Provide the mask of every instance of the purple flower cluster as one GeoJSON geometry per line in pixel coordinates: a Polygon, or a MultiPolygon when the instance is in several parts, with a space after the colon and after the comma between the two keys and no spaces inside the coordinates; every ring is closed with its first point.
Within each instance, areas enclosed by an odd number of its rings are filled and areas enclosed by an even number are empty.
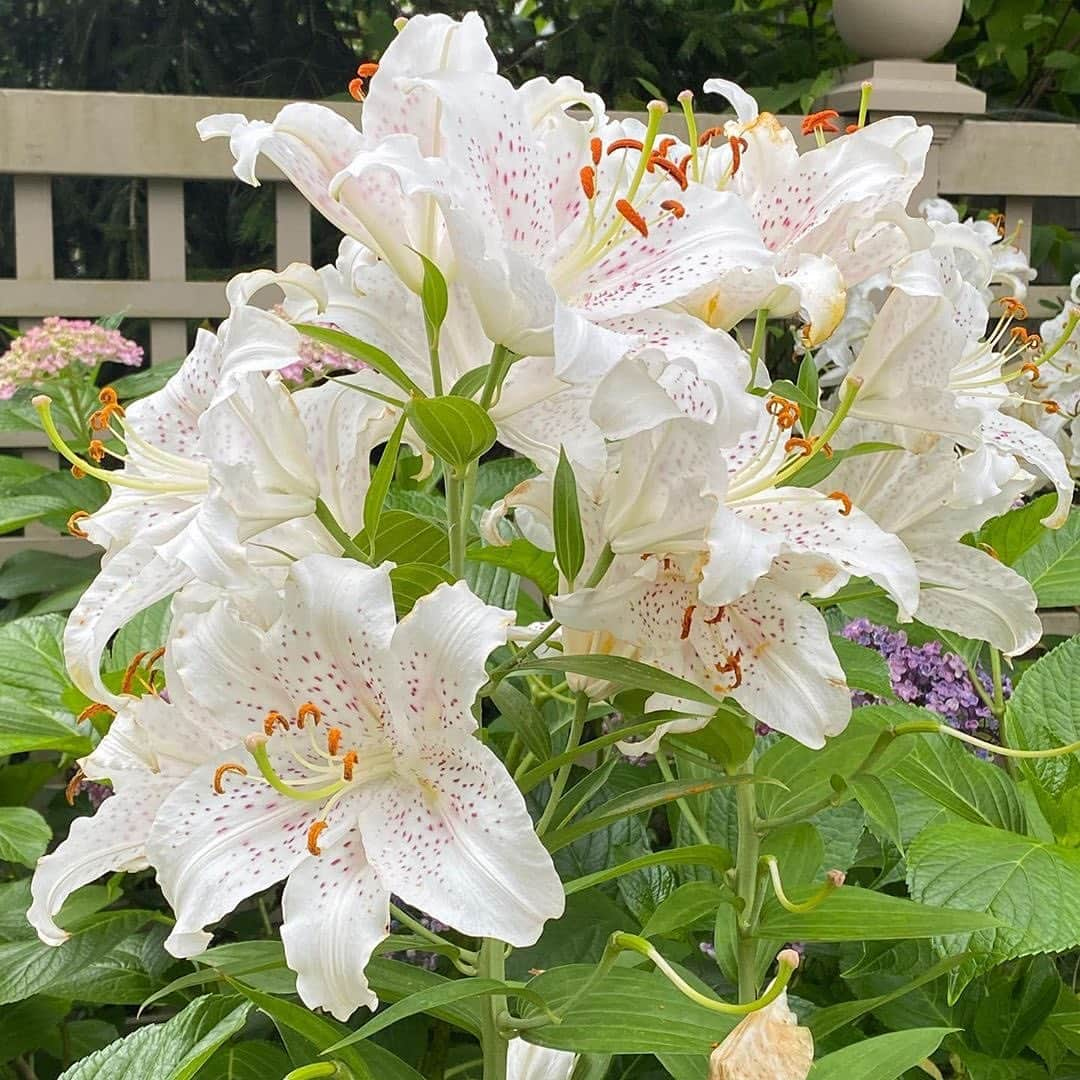
{"type": "MultiPolygon", "coordinates": [[[[290,384],[301,385],[313,378],[317,379],[336,371],[357,371],[370,369],[365,362],[313,339],[305,337],[301,339],[298,351],[299,360],[280,369],[280,376],[290,384]]],[[[279,306],[273,309],[275,313],[287,318],[283,308],[279,306]]],[[[339,329],[331,324],[326,324],[329,329],[339,329]]]]}
{"type": "MultiPolygon", "coordinates": [[[[952,727],[971,733],[977,731],[996,732],[997,723],[986,703],[973,686],[967,666],[958,655],[943,650],[940,642],[932,641],[920,646],[911,645],[905,632],[873,624],[865,617],[850,622],[842,632],[846,639],[878,651],[887,660],[893,692],[900,701],[929,709],[939,714],[952,727]]],[[[981,667],[976,675],[987,693],[992,694],[992,679],[981,667]]],[[[867,694],[859,692],[853,694],[853,704],[860,705],[873,703],[878,700],[867,694]]],[[[1003,688],[1006,698],[1011,694],[1011,682],[1005,678],[1003,688]]]]}
{"type": "Polygon", "coordinates": [[[41,380],[73,366],[94,369],[105,361],[138,368],[142,362],[143,349],[117,331],[82,319],[67,319],[51,316],[13,340],[7,352],[0,357],[0,400],[10,399],[21,386],[40,386],[41,380]]]}

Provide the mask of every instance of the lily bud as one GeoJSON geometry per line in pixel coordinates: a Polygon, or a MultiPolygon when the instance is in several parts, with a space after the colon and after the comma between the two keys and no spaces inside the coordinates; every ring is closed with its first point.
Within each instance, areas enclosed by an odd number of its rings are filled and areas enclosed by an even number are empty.
{"type": "MultiPolygon", "coordinates": [[[[806,1080],[813,1063],[813,1039],[809,1030],[798,1025],[798,1019],[788,1005],[786,989],[774,1001],[744,1018],[714,1050],[710,1058],[709,1080],[764,1080],[806,1080]]],[[[796,968],[800,957],[792,950],[786,950],[778,955],[778,962],[796,968]]]]}

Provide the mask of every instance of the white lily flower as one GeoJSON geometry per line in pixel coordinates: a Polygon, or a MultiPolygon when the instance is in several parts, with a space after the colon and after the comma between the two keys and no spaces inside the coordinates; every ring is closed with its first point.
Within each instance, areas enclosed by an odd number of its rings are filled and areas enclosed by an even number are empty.
{"type": "Polygon", "coordinates": [[[903,210],[921,178],[932,132],[909,117],[888,117],[800,156],[792,136],[771,113],[759,113],[755,100],[730,81],[715,79],[705,82],[704,92],[721,94],[735,105],[737,117],[717,132],[728,140],[713,147],[710,141],[695,154],[694,165],[704,182],[736,192],[746,201],[772,258],[768,266],[753,273],[727,272],[692,297],[689,305],[712,325],[729,327],[758,308],[779,316],[802,313],[804,343],[813,347],[828,339],[844,314],[847,289],[891,265],[907,252],[928,246],[931,234],[925,224],[907,216],[903,210]]]}
{"type": "Polygon", "coordinates": [[[360,1005],[377,1003],[363,975],[368,957],[389,931],[387,905],[391,893],[465,933],[527,946],[539,937],[544,921],[563,912],[563,891],[549,856],[536,837],[523,798],[499,759],[476,738],[472,703],[486,676],[484,660],[506,637],[514,615],[482,604],[463,584],[438,587],[397,623],[387,566],[376,568],[317,554],[293,564],[280,619],[265,633],[216,609],[172,642],[178,677],[234,747],[196,770],[164,800],[146,848],[177,919],[165,946],[176,956],[197,955],[210,940],[204,928],[262,889],[286,878],[282,938],[304,1002],[345,1019],[360,1005]]]}
{"type": "Polygon", "coordinates": [[[537,1046],[517,1037],[509,1041],[507,1055],[507,1080],[570,1080],[580,1056],[571,1052],[537,1046]]]}

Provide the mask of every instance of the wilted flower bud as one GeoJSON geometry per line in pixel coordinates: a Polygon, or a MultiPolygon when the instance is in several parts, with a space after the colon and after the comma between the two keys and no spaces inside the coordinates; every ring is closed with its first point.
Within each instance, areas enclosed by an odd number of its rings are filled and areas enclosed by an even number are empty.
{"type": "MultiPolygon", "coordinates": [[[[806,1080],[813,1063],[813,1039],[809,1030],[798,1025],[798,1018],[788,1007],[786,989],[774,1001],[744,1018],[714,1050],[710,1059],[709,1080],[806,1080]]],[[[800,957],[792,950],[784,950],[777,959],[791,967],[797,967],[800,957]]]]}

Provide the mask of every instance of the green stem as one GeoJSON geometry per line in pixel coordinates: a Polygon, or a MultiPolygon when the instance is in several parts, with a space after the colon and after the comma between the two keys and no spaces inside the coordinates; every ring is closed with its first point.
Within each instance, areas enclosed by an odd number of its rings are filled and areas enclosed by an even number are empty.
{"type": "MultiPolygon", "coordinates": [[[[676,799],[676,804],[691,830],[701,844],[710,845],[711,841],[697,817],[689,806],[687,798],[676,799]]],[[[673,771],[662,750],[656,756],[656,761],[661,774],[668,783],[675,781],[673,771]]]]}
{"type": "Polygon", "coordinates": [[[389,909],[393,917],[399,922],[408,927],[418,936],[434,944],[456,951],[460,957],[463,957],[473,962],[477,961],[477,953],[461,948],[432,931],[399,907],[391,902],[389,909]]]}
{"type": "Polygon", "coordinates": [[[986,690],[979,676],[976,668],[962,659],[965,665],[972,687],[991,713],[995,715],[995,704],[993,698],[986,690]]]}
{"type": "Polygon", "coordinates": [[[1001,654],[999,650],[990,645],[990,656],[993,685],[993,705],[992,710],[996,719],[1000,720],[1005,710],[1001,654]]]}
{"type": "Polygon", "coordinates": [[[763,308],[757,310],[752,341],[751,343],[749,360],[750,364],[750,385],[753,386],[758,366],[762,358],[766,336],[767,324],[769,309],[763,308]]]}
{"type": "MultiPolygon", "coordinates": [[[[483,1057],[483,1080],[507,1080],[507,1055],[508,1043],[499,1030],[499,1017],[507,1009],[506,996],[490,995],[482,1001],[480,1038],[483,1057]]],[[[497,939],[486,938],[482,943],[478,960],[478,976],[505,982],[505,945],[497,939]]]]}
{"type": "Polygon", "coordinates": [[[456,580],[460,580],[464,577],[465,554],[465,531],[463,526],[464,478],[458,476],[454,471],[447,468],[444,476],[446,495],[446,510],[450,559],[449,570],[456,580]]]}
{"type": "Polygon", "coordinates": [[[315,505],[315,516],[342,549],[344,555],[359,561],[366,563],[370,561],[366,553],[356,545],[348,534],[338,522],[329,507],[321,498],[317,498],[315,505]]]}
{"type": "Polygon", "coordinates": [[[510,352],[503,345],[496,345],[493,350],[487,374],[480,398],[480,403],[483,408],[489,409],[495,400],[499,391],[511,358],[510,352]]]}
{"type": "Polygon", "coordinates": [[[487,696],[491,694],[499,682],[516,667],[533,655],[535,651],[555,634],[561,625],[554,619],[537,634],[537,635],[516,652],[512,658],[493,669],[485,686],[480,689],[479,696],[487,696]]]}
{"type": "MultiPolygon", "coordinates": [[[[572,761],[568,761],[560,768],[552,782],[551,790],[546,807],[536,827],[537,835],[542,837],[550,826],[557,806],[563,794],[573,767],[572,761]]],[[[583,732],[589,704],[588,696],[583,692],[578,692],[575,697],[575,708],[564,754],[570,754],[577,749],[583,732]]]]}
{"type": "Polygon", "coordinates": [[[614,560],[614,553],[611,548],[610,544],[605,544],[598,557],[589,577],[585,583],[584,588],[590,588],[595,587],[602,579],[614,560]]]}
{"type": "MultiPolygon", "coordinates": [[[[757,950],[754,936],[754,915],[758,875],[758,863],[760,851],[760,835],[755,827],[756,813],[756,798],[753,785],[739,785],[736,790],[736,799],[738,826],[738,841],[735,872],[735,892],[742,902],[742,908],[736,918],[737,941],[736,952],[739,1000],[743,1004],[756,998],[756,985],[757,950]]],[[[744,771],[752,773],[754,764],[752,759],[745,764],[744,771]]]]}

